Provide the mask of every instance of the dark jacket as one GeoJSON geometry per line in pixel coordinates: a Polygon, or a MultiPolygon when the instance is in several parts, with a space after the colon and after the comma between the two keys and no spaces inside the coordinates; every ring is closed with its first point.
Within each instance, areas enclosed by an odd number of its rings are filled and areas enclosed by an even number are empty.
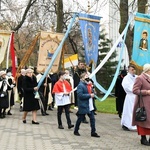
{"type": "MultiPolygon", "coordinates": [[[[12,88],[9,86],[8,87],[9,92],[10,90],[10,95],[9,100],[10,106],[13,106],[15,104],[14,99],[14,90],[12,86],[12,88]]],[[[9,85],[15,85],[13,86],[15,87],[16,86],[16,85],[17,84],[13,83],[13,79],[10,77],[8,77],[8,81],[9,85]]]]}
{"type": "Polygon", "coordinates": [[[23,79],[23,84],[24,96],[24,100],[23,111],[31,111],[40,109],[38,100],[36,99],[35,98],[35,94],[34,87],[38,86],[37,85],[37,81],[35,76],[32,76],[32,78],[27,76],[26,75],[23,79]]]}
{"type": "Polygon", "coordinates": [[[23,96],[23,80],[24,76],[22,75],[21,75],[18,77],[17,86],[18,93],[20,97],[20,100],[23,96]]]}
{"type": "Polygon", "coordinates": [[[79,85],[77,87],[77,92],[78,106],[78,110],[77,114],[89,114],[90,113],[89,106],[89,100],[91,97],[92,96],[88,93],[87,84],[85,82],[81,81],[80,81],[79,85]]]}
{"type": "Polygon", "coordinates": [[[43,81],[39,89],[39,90],[43,95],[43,96],[48,98],[48,94],[50,91],[49,87],[49,83],[51,83],[51,81],[50,77],[46,77],[43,81]],[[47,83],[47,86],[45,88],[44,84],[47,83]]]}
{"type": "MultiPolygon", "coordinates": [[[[8,108],[9,107],[8,96],[8,91],[9,90],[4,91],[4,86],[8,83],[6,83],[5,79],[2,79],[0,82],[2,82],[2,86],[0,88],[0,109],[3,108],[8,108]],[[4,97],[1,97],[1,94],[4,94],[4,97]]],[[[8,85],[7,84],[7,88],[8,90],[8,85]]]]}
{"type": "Polygon", "coordinates": [[[80,75],[85,72],[87,71],[84,69],[80,69],[77,67],[73,76],[74,82],[74,87],[77,87],[80,81],[80,75]]]}
{"type": "Polygon", "coordinates": [[[126,94],[126,93],[123,88],[122,85],[123,76],[122,78],[121,75],[119,75],[116,82],[115,89],[115,96],[120,99],[123,99],[124,101],[126,94]]]}

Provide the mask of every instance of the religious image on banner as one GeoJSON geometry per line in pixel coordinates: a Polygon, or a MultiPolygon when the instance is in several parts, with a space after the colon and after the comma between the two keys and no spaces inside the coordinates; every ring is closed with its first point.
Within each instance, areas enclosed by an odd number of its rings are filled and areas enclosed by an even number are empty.
{"type": "Polygon", "coordinates": [[[10,37],[11,33],[12,32],[4,31],[0,31],[0,64],[1,64],[5,57],[5,53],[6,53],[9,42],[10,37]]]}
{"type": "Polygon", "coordinates": [[[51,59],[55,51],[58,46],[58,44],[54,43],[53,45],[53,40],[52,40],[50,48],[47,50],[47,58],[50,59],[51,59]]]}
{"type": "Polygon", "coordinates": [[[99,32],[100,34],[99,28],[100,24],[99,26],[100,18],[102,17],[90,15],[88,14],[84,14],[80,13],[79,16],[79,20],[82,36],[84,45],[85,53],[85,60],[87,65],[88,65],[92,62],[94,62],[95,66],[97,64],[98,54],[98,48],[99,32]]]}
{"type": "MultiPolygon", "coordinates": [[[[43,71],[41,72],[45,71],[49,64],[56,50],[59,45],[59,44],[64,36],[63,34],[59,33],[55,33],[44,31],[42,31],[40,36],[40,40],[39,53],[38,57],[37,70],[39,71],[43,71]]],[[[50,72],[53,72],[54,73],[58,71],[58,68],[60,63],[61,51],[60,51],[53,64],[50,70],[50,72]]]]}
{"type": "Polygon", "coordinates": [[[148,39],[147,41],[148,37],[148,33],[145,29],[142,33],[142,38],[141,38],[139,47],[140,49],[145,51],[148,50],[148,39]]]}
{"type": "Polygon", "coordinates": [[[134,35],[133,47],[132,54],[132,58],[131,63],[140,68],[142,68],[143,65],[147,63],[150,63],[150,46],[149,42],[150,32],[150,15],[148,14],[137,13],[135,17],[134,35]]]}

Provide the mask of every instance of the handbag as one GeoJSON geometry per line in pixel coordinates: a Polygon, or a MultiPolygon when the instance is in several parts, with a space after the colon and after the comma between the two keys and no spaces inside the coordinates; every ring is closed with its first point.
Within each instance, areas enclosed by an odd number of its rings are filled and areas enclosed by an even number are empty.
{"type": "Polygon", "coordinates": [[[135,121],[139,122],[143,122],[146,121],[147,117],[146,109],[145,109],[143,100],[142,95],[140,90],[140,94],[138,100],[138,107],[136,111],[135,120],[135,121]],[[140,107],[140,102],[142,102],[143,106],[140,107]]]}

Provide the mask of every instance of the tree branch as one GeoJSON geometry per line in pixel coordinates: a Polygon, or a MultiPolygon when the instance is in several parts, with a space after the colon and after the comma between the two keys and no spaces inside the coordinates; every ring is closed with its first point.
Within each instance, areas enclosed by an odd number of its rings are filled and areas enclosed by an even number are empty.
{"type": "Polygon", "coordinates": [[[28,4],[26,8],[22,18],[19,24],[14,28],[11,29],[14,31],[16,31],[20,29],[25,20],[28,13],[30,9],[37,0],[29,0],[28,4]]]}

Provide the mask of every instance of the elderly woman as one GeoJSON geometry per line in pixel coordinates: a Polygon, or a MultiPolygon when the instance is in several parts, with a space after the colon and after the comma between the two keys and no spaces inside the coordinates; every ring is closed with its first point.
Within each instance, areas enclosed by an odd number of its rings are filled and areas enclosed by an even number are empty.
{"type": "Polygon", "coordinates": [[[32,124],[36,124],[38,125],[39,123],[39,121],[38,123],[36,119],[37,117],[37,110],[41,109],[40,108],[39,104],[38,99],[35,98],[35,92],[38,91],[37,82],[36,78],[33,74],[33,70],[31,69],[26,69],[26,74],[24,78],[23,79],[23,86],[24,94],[23,109],[24,113],[23,116],[23,123],[26,123],[26,117],[28,113],[28,112],[32,111],[32,124]]]}
{"type": "MultiPolygon", "coordinates": [[[[147,140],[146,135],[150,135],[150,64],[145,64],[143,67],[143,73],[139,76],[137,77],[133,87],[133,93],[137,95],[135,101],[135,103],[133,111],[133,116],[132,125],[136,125],[137,127],[138,136],[139,135],[141,135],[141,144],[148,146],[150,146],[150,138],[149,141],[147,140]],[[143,98],[144,105],[147,113],[147,120],[143,122],[141,122],[135,121],[135,113],[138,107],[138,97],[140,94],[140,90],[143,98]]],[[[141,101],[140,104],[142,105],[141,101]]]]}

